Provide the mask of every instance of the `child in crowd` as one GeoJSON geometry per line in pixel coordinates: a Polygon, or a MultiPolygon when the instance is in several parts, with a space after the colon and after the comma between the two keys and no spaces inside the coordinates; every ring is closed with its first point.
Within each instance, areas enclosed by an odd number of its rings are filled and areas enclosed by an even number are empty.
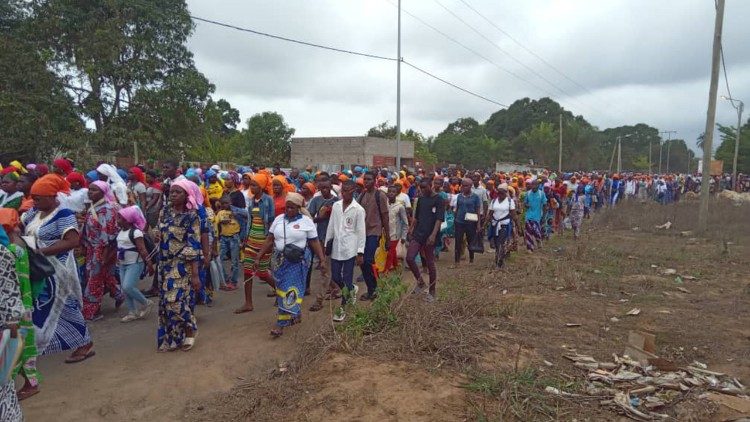
{"type": "Polygon", "coordinates": [[[220,200],[220,209],[216,215],[220,245],[220,257],[230,256],[231,262],[231,275],[224,274],[226,280],[226,290],[236,290],[240,275],[240,264],[239,260],[240,244],[240,235],[241,227],[239,222],[231,208],[231,199],[229,195],[223,195],[220,200]]]}
{"type": "Polygon", "coordinates": [[[143,230],[146,226],[146,220],[138,206],[129,206],[118,211],[117,222],[120,230],[116,237],[118,264],[121,286],[126,298],[126,303],[129,312],[120,321],[126,323],[147,316],[153,306],[153,302],[147,299],[137,287],[145,267],[148,274],[153,275],[154,269],[149,251],[147,249],[143,230]]]}

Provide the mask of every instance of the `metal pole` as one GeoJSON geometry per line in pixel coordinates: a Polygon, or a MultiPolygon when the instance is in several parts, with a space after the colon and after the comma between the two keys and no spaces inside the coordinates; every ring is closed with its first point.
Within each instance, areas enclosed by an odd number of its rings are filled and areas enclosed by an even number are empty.
{"type": "Polygon", "coordinates": [[[671,130],[668,134],[668,140],[667,145],[668,147],[666,161],[666,173],[669,173],[669,163],[670,159],[671,143],[671,132],[672,134],[671,130]]]}
{"type": "Polygon", "coordinates": [[[401,0],[398,0],[398,35],[397,58],[397,106],[396,129],[396,171],[401,171],[401,153],[400,149],[401,133],[401,59],[401,0]]]}
{"type": "Polygon", "coordinates": [[[560,114],[559,117],[559,146],[558,167],[558,173],[562,173],[562,141],[563,143],[562,136],[562,114],[560,114]]]}
{"type": "Polygon", "coordinates": [[[715,122],[716,105],[720,64],[720,53],[725,3],[725,0],[717,0],[715,22],[715,29],[713,38],[712,67],[710,87],[708,99],[708,106],[703,149],[703,159],[698,226],[699,231],[706,231],[709,208],[710,171],[711,163],[712,147],[715,122]]]}
{"type": "Polygon", "coordinates": [[[735,190],[739,191],[737,181],[737,169],[738,153],[741,134],[742,114],[744,106],[743,102],[738,100],[739,106],[737,109],[738,117],[738,121],[734,151],[732,173],[732,185],[735,190]]]}

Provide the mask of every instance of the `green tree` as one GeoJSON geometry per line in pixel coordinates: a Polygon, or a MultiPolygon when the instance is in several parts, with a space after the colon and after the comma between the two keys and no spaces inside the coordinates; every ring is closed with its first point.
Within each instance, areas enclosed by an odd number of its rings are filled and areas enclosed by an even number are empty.
{"type": "MultiPolygon", "coordinates": [[[[437,164],[437,156],[430,150],[431,139],[427,138],[421,133],[408,128],[406,131],[401,133],[401,140],[414,141],[414,153],[415,161],[420,161],[427,166],[431,166],[437,164]]],[[[369,129],[366,136],[371,137],[375,137],[389,139],[395,139],[397,131],[395,126],[390,126],[388,120],[378,125],[369,129]]]]}
{"type": "MultiPolygon", "coordinates": [[[[715,153],[715,159],[724,161],[724,169],[728,172],[732,172],[732,165],[734,154],[734,150],[736,139],[736,128],[729,126],[718,125],[721,139],[721,143],[715,153]]],[[[740,141],[738,153],[737,171],[746,174],[750,173],[750,119],[742,128],[740,135],[740,141]]]]}
{"type": "Polygon", "coordinates": [[[67,154],[81,147],[86,134],[83,123],[76,113],[72,102],[59,78],[47,68],[43,52],[29,40],[26,16],[28,12],[26,2],[18,0],[0,2],[0,129],[0,161],[5,162],[15,159],[31,161],[53,152],[67,154]]]}
{"type": "Polygon", "coordinates": [[[281,115],[275,112],[263,112],[252,116],[247,121],[247,127],[241,131],[240,154],[246,151],[254,163],[265,165],[288,165],[290,160],[291,144],[291,137],[295,134],[295,129],[288,126],[281,115]]]}

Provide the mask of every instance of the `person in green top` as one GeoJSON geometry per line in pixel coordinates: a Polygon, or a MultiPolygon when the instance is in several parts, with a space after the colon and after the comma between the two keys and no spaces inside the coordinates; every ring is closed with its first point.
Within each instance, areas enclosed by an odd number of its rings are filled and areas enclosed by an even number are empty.
{"type": "Polygon", "coordinates": [[[38,353],[35,338],[35,332],[32,319],[33,303],[33,297],[29,273],[29,263],[27,251],[17,229],[19,221],[16,209],[0,209],[0,225],[8,237],[0,238],[0,242],[15,256],[15,266],[23,305],[25,312],[19,323],[19,327],[24,336],[24,348],[19,361],[13,373],[14,377],[20,374],[24,379],[24,385],[18,392],[18,399],[23,400],[38,393],[39,374],[35,364],[38,353]]]}
{"type": "Polygon", "coordinates": [[[10,208],[16,210],[20,208],[24,195],[18,188],[19,175],[15,172],[6,172],[2,177],[0,184],[0,208],[10,208]]]}

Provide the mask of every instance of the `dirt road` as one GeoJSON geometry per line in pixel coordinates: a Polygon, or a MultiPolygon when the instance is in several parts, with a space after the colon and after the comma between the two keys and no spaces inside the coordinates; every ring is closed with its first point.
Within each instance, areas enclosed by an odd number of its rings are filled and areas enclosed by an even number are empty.
{"type": "MultiPolygon", "coordinates": [[[[152,420],[179,420],[185,406],[208,399],[212,394],[228,389],[245,378],[262,373],[274,367],[321,324],[330,322],[328,309],[315,313],[305,312],[305,323],[288,330],[283,338],[272,340],[267,333],[274,320],[273,298],[266,298],[267,286],[256,282],[254,287],[255,311],[240,315],[231,312],[242,302],[242,292],[219,292],[214,307],[199,306],[197,312],[199,329],[195,348],[191,352],[156,353],[156,312],[146,319],[125,324],[119,322],[119,317],[125,310],[115,311],[111,299],[105,299],[105,318],[90,325],[95,343],[96,356],[80,364],[64,364],[65,354],[46,356],[39,359],[39,367],[43,377],[40,394],[21,403],[27,421],[75,421],[104,419],[111,421],[152,420]]],[[[316,271],[313,284],[319,275],[316,271]]],[[[309,300],[304,305],[306,311],[309,300]]]]}

